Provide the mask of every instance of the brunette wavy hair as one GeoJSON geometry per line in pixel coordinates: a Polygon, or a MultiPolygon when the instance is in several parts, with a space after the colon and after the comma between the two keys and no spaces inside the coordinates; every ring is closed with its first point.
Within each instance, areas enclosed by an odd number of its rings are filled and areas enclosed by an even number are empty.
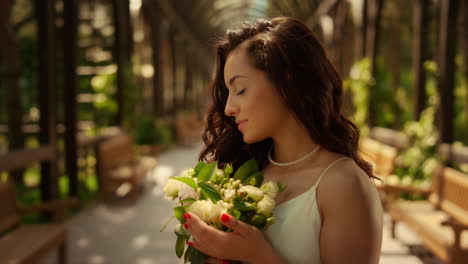
{"type": "Polygon", "coordinates": [[[371,165],[360,157],[358,153],[359,130],[354,123],[343,114],[342,109],[343,86],[340,76],[328,58],[324,49],[315,35],[301,22],[295,19],[287,17],[278,17],[270,20],[260,19],[252,23],[244,23],[241,28],[234,30],[228,30],[224,36],[218,41],[216,47],[217,53],[216,70],[214,78],[210,85],[210,89],[212,96],[212,102],[205,117],[203,138],[205,145],[199,156],[199,160],[207,160],[213,158],[221,165],[231,163],[235,169],[251,158],[257,160],[261,170],[268,164],[267,153],[272,144],[272,138],[251,144],[245,144],[242,135],[238,130],[233,117],[226,116],[224,112],[228,96],[228,90],[225,83],[224,70],[229,53],[245,41],[248,55],[253,66],[265,72],[287,105],[308,131],[311,138],[323,148],[352,158],[369,176],[374,178],[371,165]]]}

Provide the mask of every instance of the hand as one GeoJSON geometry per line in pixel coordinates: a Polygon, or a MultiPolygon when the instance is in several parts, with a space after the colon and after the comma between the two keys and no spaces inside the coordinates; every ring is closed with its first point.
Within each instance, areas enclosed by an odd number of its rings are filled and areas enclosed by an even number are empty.
{"type": "Polygon", "coordinates": [[[230,232],[223,232],[205,223],[194,214],[186,213],[184,216],[185,222],[184,226],[191,235],[193,240],[187,244],[212,257],[211,261],[216,261],[215,259],[224,260],[236,260],[248,262],[254,262],[260,259],[263,254],[269,250],[271,246],[265,239],[260,230],[255,227],[238,220],[227,214],[223,214],[220,218],[222,224],[234,231],[230,232]]]}

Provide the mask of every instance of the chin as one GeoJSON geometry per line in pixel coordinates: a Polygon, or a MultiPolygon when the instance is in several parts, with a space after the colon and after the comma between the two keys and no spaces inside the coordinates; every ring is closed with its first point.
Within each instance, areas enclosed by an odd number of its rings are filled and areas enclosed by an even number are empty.
{"type": "Polygon", "coordinates": [[[253,144],[261,141],[265,139],[267,138],[263,138],[256,136],[249,135],[247,134],[243,134],[243,141],[247,144],[253,144]]]}

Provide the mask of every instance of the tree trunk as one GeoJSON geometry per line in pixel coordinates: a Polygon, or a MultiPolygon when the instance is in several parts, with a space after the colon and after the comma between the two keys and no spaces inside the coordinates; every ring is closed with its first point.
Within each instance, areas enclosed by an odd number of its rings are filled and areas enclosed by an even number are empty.
{"type": "Polygon", "coordinates": [[[428,38],[427,39],[428,30],[427,32],[428,16],[428,5],[430,4],[428,0],[415,0],[413,7],[413,24],[414,28],[413,53],[413,66],[412,66],[414,74],[413,85],[414,92],[413,115],[414,120],[419,120],[421,113],[424,110],[426,102],[426,93],[425,89],[426,75],[423,66],[424,61],[427,59],[427,49],[426,49],[428,38]]]}
{"type": "Polygon", "coordinates": [[[171,65],[172,87],[173,92],[172,95],[172,107],[171,116],[175,119],[178,111],[179,105],[179,101],[177,74],[178,61],[177,50],[177,38],[176,34],[175,29],[171,24],[169,30],[170,56],[171,65]]]}
{"type": "Polygon", "coordinates": [[[438,82],[440,101],[438,120],[440,139],[439,137],[440,142],[449,144],[453,142],[454,97],[454,85],[455,65],[454,61],[456,48],[457,36],[456,30],[459,4],[459,0],[441,0],[441,15],[440,32],[439,36],[440,40],[439,49],[439,63],[438,82]]]}
{"type": "MultiPolygon", "coordinates": [[[[463,26],[462,28],[463,32],[462,37],[463,35],[463,41],[462,46],[463,44],[464,64],[464,68],[465,90],[466,88],[465,95],[464,112],[465,120],[465,124],[468,124],[468,1],[463,1],[463,26]]],[[[465,133],[465,140],[468,140],[468,135],[467,137],[465,133]]]]}
{"type": "MultiPolygon", "coordinates": [[[[184,52],[185,54],[185,78],[184,87],[185,85],[184,94],[184,110],[188,111],[186,110],[192,111],[193,109],[193,103],[192,96],[191,96],[193,92],[193,64],[192,57],[193,53],[190,48],[186,48],[184,52]]],[[[186,42],[184,46],[187,47],[190,45],[186,42]]]]}
{"type": "MultiPolygon", "coordinates": [[[[3,36],[0,44],[1,50],[2,62],[4,66],[6,78],[6,90],[8,121],[8,139],[9,143],[8,147],[10,151],[24,149],[24,137],[22,129],[22,117],[23,113],[21,103],[19,80],[20,71],[18,63],[18,45],[13,27],[11,14],[13,9],[13,0],[5,0],[0,2],[0,34],[3,36]]],[[[10,173],[10,175],[16,183],[21,183],[23,180],[23,174],[24,170],[18,170],[10,173]]]]}

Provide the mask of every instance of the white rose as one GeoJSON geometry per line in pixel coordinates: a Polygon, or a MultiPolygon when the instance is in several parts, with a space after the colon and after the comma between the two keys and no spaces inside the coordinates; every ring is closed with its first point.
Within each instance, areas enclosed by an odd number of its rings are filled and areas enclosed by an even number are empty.
{"type": "Polygon", "coordinates": [[[236,193],[235,189],[229,188],[224,190],[224,199],[228,201],[232,200],[234,197],[236,193]]]}
{"type": "Polygon", "coordinates": [[[243,192],[247,193],[249,197],[251,197],[254,201],[258,201],[264,196],[263,191],[256,187],[248,185],[244,186],[242,186],[239,190],[239,192],[243,192]]]}
{"type": "Polygon", "coordinates": [[[181,173],[181,176],[184,177],[193,177],[195,174],[195,172],[193,168],[188,168],[190,169],[187,169],[181,173]]]}
{"type": "Polygon", "coordinates": [[[278,184],[274,182],[270,181],[261,186],[260,188],[265,194],[274,199],[278,193],[279,191],[278,184]]]}
{"type": "Polygon", "coordinates": [[[222,207],[218,205],[216,205],[210,200],[198,200],[200,201],[195,201],[193,204],[188,207],[187,211],[191,213],[195,214],[202,220],[207,223],[214,223],[219,221],[219,218],[222,212],[222,207]]]}
{"type": "Polygon", "coordinates": [[[170,198],[174,199],[179,196],[179,192],[181,189],[183,185],[187,185],[177,180],[171,179],[169,179],[165,186],[163,190],[166,196],[170,198]]]}
{"type": "Polygon", "coordinates": [[[272,215],[271,214],[275,206],[275,202],[270,196],[266,195],[258,202],[257,206],[260,212],[266,216],[272,215]]]}
{"type": "Polygon", "coordinates": [[[179,198],[182,200],[190,198],[198,199],[199,197],[198,193],[190,186],[184,183],[183,182],[179,191],[179,198]]]}

